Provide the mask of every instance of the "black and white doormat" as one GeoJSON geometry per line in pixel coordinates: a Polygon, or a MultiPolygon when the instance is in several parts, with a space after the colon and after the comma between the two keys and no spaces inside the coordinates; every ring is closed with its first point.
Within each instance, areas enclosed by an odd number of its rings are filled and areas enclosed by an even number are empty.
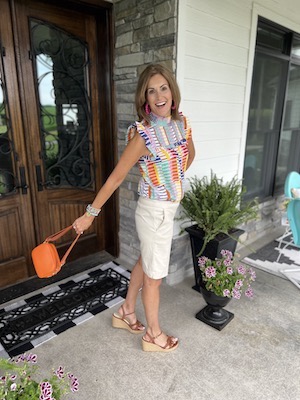
{"type": "Polygon", "coordinates": [[[89,319],[104,310],[113,306],[124,299],[128,288],[130,273],[114,262],[102,265],[88,273],[74,278],[64,283],[44,289],[42,292],[25,300],[21,300],[0,309],[0,357],[8,358],[23,353],[56,336],[60,333],[89,319]]]}

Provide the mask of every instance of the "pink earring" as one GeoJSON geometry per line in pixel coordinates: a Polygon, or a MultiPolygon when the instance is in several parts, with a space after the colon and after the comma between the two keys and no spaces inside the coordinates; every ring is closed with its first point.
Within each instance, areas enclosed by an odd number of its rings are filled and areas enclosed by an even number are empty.
{"type": "Polygon", "coordinates": [[[172,104],[171,109],[174,110],[176,109],[176,106],[173,100],[172,99],[172,104]]]}
{"type": "Polygon", "coordinates": [[[148,103],[146,103],[145,106],[145,110],[146,114],[150,115],[149,114],[151,113],[151,111],[150,107],[148,103]]]}

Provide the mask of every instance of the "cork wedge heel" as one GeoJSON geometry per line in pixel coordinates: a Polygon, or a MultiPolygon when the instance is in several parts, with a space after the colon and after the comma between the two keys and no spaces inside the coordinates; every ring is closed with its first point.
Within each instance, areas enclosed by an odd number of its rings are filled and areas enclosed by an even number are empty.
{"type": "Polygon", "coordinates": [[[169,352],[173,351],[178,347],[179,343],[178,339],[172,336],[167,336],[167,340],[165,345],[161,346],[155,343],[155,339],[156,339],[163,334],[162,333],[161,331],[157,336],[153,337],[147,332],[146,335],[148,336],[150,340],[146,340],[144,336],[142,339],[142,345],[143,351],[150,352],[169,352]]]}
{"type": "Polygon", "coordinates": [[[138,320],[137,319],[135,323],[130,323],[128,319],[125,318],[128,316],[134,314],[134,312],[126,314],[122,304],[121,308],[122,312],[122,316],[118,313],[114,313],[112,316],[112,326],[115,328],[128,330],[130,333],[137,334],[144,333],[145,329],[145,326],[138,320]]]}

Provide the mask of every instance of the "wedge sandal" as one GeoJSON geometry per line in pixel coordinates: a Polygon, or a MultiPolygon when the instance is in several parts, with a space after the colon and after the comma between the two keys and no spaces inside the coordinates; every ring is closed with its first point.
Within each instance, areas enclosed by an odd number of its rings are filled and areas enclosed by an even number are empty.
{"type": "Polygon", "coordinates": [[[125,313],[124,309],[122,304],[121,308],[122,312],[122,316],[118,313],[114,313],[112,316],[112,325],[114,328],[125,329],[129,331],[130,333],[137,334],[144,333],[145,329],[145,326],[138,320],[137,319],[135,323],[130,323],[128,319],[125,318],[128,316],[134,314],[134,312],[125,314],[125,313]]]}
{"type": "Polygon", "coordinates": [[[167,340],[165,345],[161,346],[155,343],[155,339],[156,339],[163,334],[162,333],[161,331],[157,336],[153,337],[147,332],[146,334],[150,339],[149,341],[145,339],[145,337],[142,338],[142,345],[143,351],[152,352],[170,352],[176,349],[179,345],[178,338],[176,338],[172,336],[167,336],[167,340]]]}

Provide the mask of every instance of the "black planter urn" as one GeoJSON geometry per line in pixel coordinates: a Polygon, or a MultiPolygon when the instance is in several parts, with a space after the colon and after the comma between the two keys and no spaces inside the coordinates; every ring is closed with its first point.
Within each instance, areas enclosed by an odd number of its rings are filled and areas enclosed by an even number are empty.
{"type": "Polygon", "coordinates": [[[201,293],[203,297],[207,304],[207,306],[205,307],[196,314],[196,318],[207,324],[220,331],[234,318],[234,314],[228,311],[223,308],[228,304],[231,298],[218,296],[214,292],[206,290],[204,283],[201,281],[200,286],[201,293]]]}
{"type": "MultiPolygon", "coordinates": [[[[222,233],[217,235],[214,239],[208,242],[201,256],[205,256],[212,260],[217,258],[221,258],[221,251],[225,249],[231,251],[234,255],[236,248],[238,239],[240,235],[244,233],[244,231],[240,229],[235,229],[230,232],[230,236],[222,233]]],[[[199,282],[201,282],[201,273],[198,264],[198,255],[203,245],[204,241],[204,234],[203,230],[199,229],[197,225],[193,225],[193,226],[185,228],[185,229],[189,234],[192,252],[195,278],[195,286],[192,288],[200,292],[199,282]]]]}

